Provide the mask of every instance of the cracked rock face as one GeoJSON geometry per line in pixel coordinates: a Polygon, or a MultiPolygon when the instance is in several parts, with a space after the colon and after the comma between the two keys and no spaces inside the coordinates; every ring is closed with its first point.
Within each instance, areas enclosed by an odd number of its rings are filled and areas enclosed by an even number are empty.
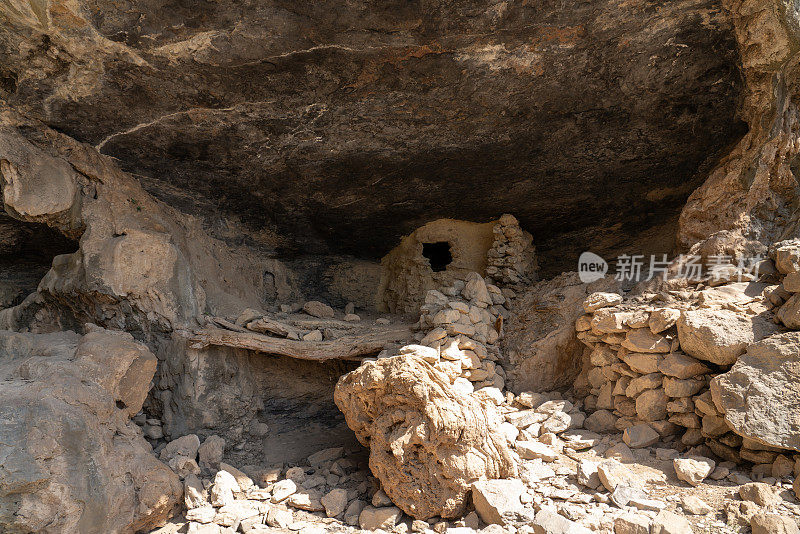
{"type": "Polygon", "coordinates": [[[735,113],[740,84],[733,30],[717,2],[688,0],[623,3],[598,0],[569,6],[557,1],[514,4],[472,0],[465,2],[318,2],[307,5],[272,0],[255,4],[203,2],[191,6],[143,0],[119,4],[102,0],[58,1],[0,8],[0,98],[54,127],[119,159],[124,169],[138,174],[146,188],[178,208],[211,219],[225,217],[259,230],[253,239],[284,250],[320,253],[344,252],[375,260],[413,229],[442,216],[483,222],[511,211],[535,237],[545,272],[563,271],[569,259],[591,242],[598,253],[610,252],[642,232],[665,237],[680,206],[722,153],[745,132],[735,113]]]}
{"type": "Polygon", "coordinates": [[[0,331],[0,426],[0,456],[3,460],[0,472],[0,529],[4,532],[83,532],[87,533],[132,532],[148,530],[163,524],[182,495],[181,483],[177,475],[153,456],[151,447],[128,417],[140,410],[156,367],[156,356],[126,333],[113,333],[96,327],[83,338],[71,332],[34,335],[0,331]]]}
{"type": "Polygon", "coordinates": [[[367,363],[341,378],[335,390],[335,402],[345,415],[348,425],[355,433],[361,443],[370,448],[370,468],[391,500],[406,513],[418,519],[427,519],[434,516],[453,518],[464,512],[468,502],[471,484],[479,480],[503,478],[515,475],[515,466],[504,436],[499,430],[500,418],[494,407],[460,394],[451,386],[448,378],[430,364],[414,356],[396,356],[367,363]]]}

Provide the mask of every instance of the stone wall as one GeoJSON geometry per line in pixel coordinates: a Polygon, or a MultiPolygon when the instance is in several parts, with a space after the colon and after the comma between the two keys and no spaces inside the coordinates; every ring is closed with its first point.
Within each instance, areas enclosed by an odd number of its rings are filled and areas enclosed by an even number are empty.
{"type": "Polygon", "coordinates": [[[793,343],[783,325],[795,328],[796,300],[786,289],[799,289],[791,284],[796,275],[790,274],[781,280],[783,272],[796,271],[800,248],[797,242],[777,246],[778,274],[762,261],[760,274],[727,269],[728,277],[698,281],[674,280],[664,285],[666,290],[625,297],[615,293],[593,293],[584,302],[585,314],[576,320],[577,337],[586,345],[584,367],[574,389],[585,394],[585,404],[597,429],[624,431],[623,438],[630,447],[644,447],[676,437],[680,447],[705,446],[721,458],[738,463],[772,464],[780,453],[790,454],[798,445],[786,436],[798,425],[785,422],[788,416],[776,412],[793,413],[799,407],[792,383],[797,377],[787,378],[793,365],[783,365],[781,347],[793,343]],[[787,383],[760,383],[768,373],[778,374],[787,383]],[[764,408],[770,402],[779,407],[764,408]]]}

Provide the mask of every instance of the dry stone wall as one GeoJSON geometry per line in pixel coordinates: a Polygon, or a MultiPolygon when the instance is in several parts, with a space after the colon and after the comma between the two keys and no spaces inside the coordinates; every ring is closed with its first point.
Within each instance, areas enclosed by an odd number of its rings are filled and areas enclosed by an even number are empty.
{"type": "Polygon", "coordinates": [[[779,272],[762,262],[762,273],[727,271],[750,281],[737,282],[734,278],[693,282],[678,279],[664,284],[667,290],[628,297],[615,293],[593,293],[584,302],[585,314],[575,321],[577,336],[586,346],[584,369],[574,389],[585,393],[585,407],[594,412],[587,421],[587,428],[599,431],[623,431],[623,440],[634,449],[678,437],[678,448],[701,447],[723,459],[737,463],[764,464],[767,473],[771,463],[800,449],[795,437],[800,426],[794,414],[800,406],[796,392],[797,333],[785,332],[785,327],[793,325],[795,298],[786,288],[795,289],[792,273],[799,272],[800,244],[794,241],[778,244],[772,254],[779,272]]]}

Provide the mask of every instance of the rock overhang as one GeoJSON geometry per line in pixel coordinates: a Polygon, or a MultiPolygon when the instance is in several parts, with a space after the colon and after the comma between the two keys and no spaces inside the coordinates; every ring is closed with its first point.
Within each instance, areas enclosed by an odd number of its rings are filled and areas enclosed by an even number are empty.
{"type": "Polygon", "coordinates": [[[546,273],[571,267],[572,254],[600,241],[600,253],[614,252],[649,228],[674,233],[674,216],[714,163],[746,130],[736,116],[741,87],[734,33],[717,2],[644,2],[631,7],[596,0],[564,10],[556,3],[497,9],[480,0],[450,5],[370,5],[299,7],[273,2],[245,14],[234,6],[202,5],[182,28],[173,24],[176,15],[148,2],[137,2],[129,14],[102,2],[83,2],[77,15],[100,35],[58,24],[32,35],[30,23],[18,22],[5,29],[2,43],[25,41],[38,46],[26,59],[5,45],[11,59],[6,67],[15,84],[3,84],[3,99],[114,157],[153,193],[180,209],[210,219],[218,217],[240,221],[282,252],[349,254],[377,260],[415,228],[442,217],[484,222],[512,212],[535,237],[546,273]],[[59,61],[43,65],[47,51],[61,53],[59,61]],[[50,76],[29,76],[33,68],[48,71],[50,76]]]}

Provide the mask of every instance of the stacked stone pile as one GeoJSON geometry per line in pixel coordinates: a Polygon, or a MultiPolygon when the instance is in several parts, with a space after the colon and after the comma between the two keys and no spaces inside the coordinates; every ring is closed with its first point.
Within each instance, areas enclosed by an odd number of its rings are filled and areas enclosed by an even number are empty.
{"type": "Polygon", "coordinates": [[[590,348],[586,378],[589,394],[585,399],[587,407],[593,410],[592,419],[604,428],[622,431],[626,443],[633,448],[649,446],[660,440],[680,437],[681,448],[705,444],[718,456],[737,463],[743,460],[770,465],[778,454],[771,448],[745,439],[732,430],[713,398],[709,387],[712,377],[726,372],[749,345],[778,332],[779,328],[773,323],[767,300],[761,294],[751,299],[744,291],[747,284],[733,284],[682,295],[666,304],[656,299],[625,303],[620,295],[609,293],[594,293],[583,303],[587,313],[575,322],[579,338],[590,348]]]}
{"type": "Polygon", "coordinates": [[[521,229],[517,220],[513,215],[503,214],[493,228],[494,242],[487,254],[487,263],[486,272],[487,278],[501,285],[508,286],[535,281],[537,266],[535,248],[532,235],[521,229]]]}
{"type": "Polygon", "coordinates": [[[469,273],[464,280],[456,280],[452,286],[427,292],[417,327],[421,331],[417,336],[421,345],[435,350],[426,352],[439,370],[443,371],[456,386],[469,392],[489,386],[503,390],[505,383],[505,372],[499,363],[500,350],[498,342],[502,332],[502,325],[509,312],[504,306],[506,298],[500,288],[485,281],[478,273],[469,273]]]}
{"type": "Polygon", "coordinates": [[[792,416],[800,407],[800,371],[800,333],[786,332],[783,328],[799,329],[800,296],[800,239],[775,244],[770,251],[773,260],[760,263],[761,281],[689,284],[678,290],[626,299],[615,293],[595,293],[584,301],[585,314],[576,321],[577,337],[588,347],[584,373],[575,390],[587,393],[585,400],[592,426],[623,431],[624,440],[632,447],[647,447],[658,441],[674,442],[676,449],[701,446],[718,457],[735,463],[748,462],[755,464],[755,471],[767,477],[781,472],[781,464],[792,464],[800,443],[792,416]]]}

